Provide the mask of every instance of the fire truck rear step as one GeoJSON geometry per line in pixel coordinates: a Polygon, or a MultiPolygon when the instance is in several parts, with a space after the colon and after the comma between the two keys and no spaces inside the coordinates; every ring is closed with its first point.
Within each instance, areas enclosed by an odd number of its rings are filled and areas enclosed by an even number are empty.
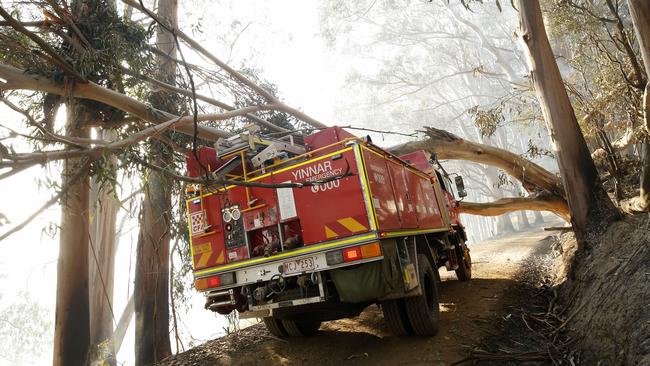
{"type": "Polygon", "coordinates": [[[220,291],[216,291],[208,293],[207,296],[208,300],[213,300],[208,307],[208,309],[213,311],[220,307],[227,306],[235,305],[236,301],[233,288],[228,290],[220,291]],[[228,300],[224,300],[225,297],[228,300]]]}

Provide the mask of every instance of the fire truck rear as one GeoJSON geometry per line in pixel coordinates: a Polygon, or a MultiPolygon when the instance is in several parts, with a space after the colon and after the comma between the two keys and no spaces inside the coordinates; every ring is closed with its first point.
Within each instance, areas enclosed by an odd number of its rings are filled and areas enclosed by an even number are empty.
{"type": "MultiPolygon", "coordinates": [[[[460,280],[470,280],[471,262],[464,229],[459,220],[458,206],[451,189],[451,180],[444,171],[436,169],[428,155],[421,151],[398,157],[374,145],[369,138],[359,138],[338,127],[331,127],[297,140],[293,137],[277,138],[266,136],[253,129],[187,155],[188,173],[195,177],[207,174],[221,185],[196,185],[188,188],[187,212],[196,289],[206,295],[205,308],[223,314],[238,311],[241,317],[261,317],[271,333],[280,337],[309,335],[317,331],[323,321],[357,316],[368,305],[378,303],[382,308],[387,325],[395,335],[434,335],[438,330],[439,312],[438,296],[439,266],[455,272],[460,280]]],[[[463,197],[462,178],[456,176],[457,193],[463,197]]]]}

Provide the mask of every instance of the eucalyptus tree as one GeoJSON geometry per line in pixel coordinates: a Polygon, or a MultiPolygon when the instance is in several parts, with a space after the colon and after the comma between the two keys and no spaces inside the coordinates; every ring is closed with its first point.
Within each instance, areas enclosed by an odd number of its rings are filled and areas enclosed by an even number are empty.
{"type": "Polygon", "coordinates": [[[599,232],[620,215],[604,189],[572,107],[547,37],[539,3],[535,0],[518,1],[520,15],[519,36],[525,46],[534,85],[550,134],[558,161],[567,199],[571,214],[571,221],[577,235],[584,240],[589,232],[599,232]]]}
{"type": "MultiPolygon", "coordinates": [[[[147,168],[142,177],[144,196],[140,217],[140,229],[137,247],[135,286],[135,347],[136,365],[150,365],[171,355],[169,324],[169,271],[172,205],[172,180],[162,172],[147,168]]],[[[174,0],[159,0],[157,14],[161,22],[156,27],[156,42],[163,54],[156,56],[157,70],[155,76],[156,80],[175,86],[177,65],[171,60],[177,58],[176,40],[173,33],[167,30],[178,28],[178,2],[174,0]]],[[[147,148],[153,156],[152,163],[162,167],[173,165],[174,159],[172,148],[165,142],[158,140],[152,140],[147,148]]],[[[178,113],[179,103],[175,95],[165,90],[158,90],[151,93],[150,102],[154,108],[178,113]]],[[[166,138],[172,137],[167,133],[166,138]]]]}

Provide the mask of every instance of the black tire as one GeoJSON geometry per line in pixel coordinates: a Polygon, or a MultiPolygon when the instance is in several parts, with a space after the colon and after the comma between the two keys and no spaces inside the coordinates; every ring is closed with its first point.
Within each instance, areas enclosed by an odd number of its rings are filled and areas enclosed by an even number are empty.
{"type": "Polygon", "coordinates": [[[408,317],[403,299],[395,299],[381,302],[381,306],[385,321],[391,333],[397,336],[405,336],[413,333],[408,317]]]}
{"type": "Polygon", "coordinates": [[[469,250],[466,245],[463,241],[459,241],[459,244],[455,244],[456,253],[458,261],[458,267],[455,271],[457,278],[461,281],[469,281],[472,276],[472,263],[470,254],[469,250]]]}
{"type": "Polygon", "coordinates": [[[277,337],[284,338],[288,336],[288,334],[284,328],[282,323],[281,320],[277,319],[273,317],[265,317],[264,316],[263,321],[268,331],[273,335],[277,337]]]}
{"type": "Polygon", "coordinates": [[[403,298],[410,324],[413,330],[414,334],[422,336],[433,336],[438,332],[440,315],[438,295],[438,283],[440,280],[438,271],[433,269],[431,264],[425,255],[417,254],[419,278],[423,293],[419,296],[403,298]]]}
{"type": "Polygon", "coordinates": [[[321,323],[320,321],[312,320],[282,320],[282,325],[286,331],[289,336],[296,337],[301,337],[308,336],[312,335],[316,333],[320,327],[321,323]]]}

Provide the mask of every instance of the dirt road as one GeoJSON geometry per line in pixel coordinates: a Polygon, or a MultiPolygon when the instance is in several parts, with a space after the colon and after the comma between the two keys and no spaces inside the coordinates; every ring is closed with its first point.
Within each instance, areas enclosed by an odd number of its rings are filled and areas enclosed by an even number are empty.
{"type": "Polygon", "coordinates": [[[432,338],[407,337],[401,338],[393,336],[384,325],[381,310],[376,306],[369,307],[357,318],[326,322],[316,336],[302,339],[279,340],[272,337],[259,325],[244,330],[240,333],[212,341],[178,356],[163,364],[174,365],[188,364],[201,365],[380,365],[446,365],[464,358],[473,344],[492,336],[499,336],[497,324],[513,300],[508,290],[516,284],[516,276],[529,257],[550,252],[549,241],[545,240],[550,234],[539,227],[530,231],[476,244],[470,247],[474,263],[472,280],[468,282],[457,281],[453,272],[440,271],[443,282],[441,288],[441,323],[439,335],[432,338]]]}

